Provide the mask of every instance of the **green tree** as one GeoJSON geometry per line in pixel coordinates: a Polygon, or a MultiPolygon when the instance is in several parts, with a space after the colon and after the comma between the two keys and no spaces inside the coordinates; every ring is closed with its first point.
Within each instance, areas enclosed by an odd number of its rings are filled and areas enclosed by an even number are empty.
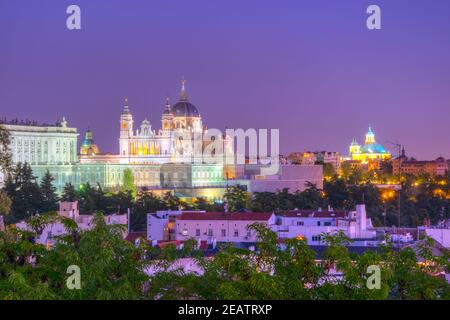
{"type": "Polygon", "coordinates": [[[255,192],[252,199],[251,204],[251,208],[253,211],[260,212],[274,212],[279,209],[278,208],[278,198],[276,193],[270,192],[255,192]]]}
{"type": "Polygon", "coordinates": [[[116,225],[106,225],[102,215],[96,215],[93,222],[94,228],[88,231],[80,231],[73,220],[52,215],[34,216],[29,222],[32,231],[24,232],[9,227],[6,232],[0,232],[0,299],[32,300],[53,299],[99,300],[106,299],[141,299],[145,298],[144,284],[149,280],[144,271],[147,264],[145,258],[145,247],[136,248],[123,239],[124,227],[116,225]],[[70,233],[60,238],[51,250],[47,250],[44,246],[34,243],[32,239],[38,236],[45,226],[57,220],[62,221],[70,233]],[[80,266],[81,274],[81,290],[71,290],[66,287],[67,273],[67,268],[72,265],[80,266]]]}
{"type": "Polygon", "coordinates": [[[243,186],[238,185],[227,189],[224,196],[224,200],[227,202],[228,206],[228,210],[231,212],[235,212],[244,209],[248,207],[249,201],[249,196],[247,192],[245,190],[243,186]]]}
{"type": "Polygon", "coordinates": [[[167,208],[171,210],[179,210],[181,207],[181,202],[179,198],[171,192],[169,191],[164,194],[163,199],[167,208]]]}
{"type": "Polygon", "coordinates": [[[5,215],[9,214],[11,208],[12,202],[11,200],[5,192],[1,191],[0,192],[0,215],[5,215]]]}
{"type": "Polygon", "coordinates": [[[339,178],[335,177],[329,181],[324,181],[324,191],[328,199],[329,203],[333,208],[344,209],[350,208],[352,205],[351,196],[347,184],[344,179],[339,178]]]}
{"type": "Polygon", "coordinates": [[[61,198],[62,201],[67,202],[74,202],[78,200],[78,196],[74,186],[70,183],[66,183],[64,187],[63,192],[61,198]]]}
{"type": "Polygon", "coordinates": [[[158,197],[152,193],[147,191],[142,191],[137,195],[136,201],[133,205],[131,215],[131,231],[145,231],[146,229],[147,214],[154,213],[159,210],[165,210],[167,207],[166,203],[158,197]]]}
{"type": "Polygon", "coordinates": [[[56,189],[53,185],[54,178],[53,177],[48,170],[47,170],[41,182],[40,187],[42,198],[41,208],[43,212],[48,212],[57,210],[57,206],[58,198],[56,194],[56,189]]]}
{"type": "Polygon", "coordinates": [[[8,173],[10,171],[12,164],[12,157],[11,152],[9,147],[10,143],[10,133],[1,124],[0,127],[0,172],[8,173]]]}
{"type": "Polygon", "coordinates": [[[122,192],[130,192],[133,198],[135,198],[137,195],[137,188],[134,181],[134,177],[133,173],[131,169],[128,168],[123,171],[123,183],[121,189],[122,192]]]}
{"type": "Polygon", "coordinates": [[[38,212],[42,212],[42,194],[39,185],[36,181],[36,177],[33,175],[31,167],[26,163],[18,163],[13,169],[6,181],[4,190],[12,201],[11,209],[11,213],[7,218],[8,221],[12,223],[22,220],[38,212]]]}

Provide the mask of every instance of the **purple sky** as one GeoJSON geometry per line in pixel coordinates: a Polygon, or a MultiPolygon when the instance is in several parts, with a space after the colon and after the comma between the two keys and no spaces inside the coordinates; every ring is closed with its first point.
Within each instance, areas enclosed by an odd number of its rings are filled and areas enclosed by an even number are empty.
{"type": "Polygon", "coordinates": [[[180,79],[185,76],[190,101],[198,107],[207,126],[217,128],[280,128],[282,152],[322,149],[345,152],[354,136],[361,142],[369,124],[374,128],[378,141],[394,153],[396,148],[387,141],[397,141],[405,145],[408,154],[421,158],[450,157],[450,0],[399,0],[393,1],[367,0],[269,0],[169,0],[0,0],[0,117],[30,119],[42,122],[53,122],[62,115],[82,133],[89,127],[94,131],[94,138],[102,150],[118,152],[119,118],[123,97],[128,95],[132,112],[138,125],[146,116],[159,130],[165,95],[177,100],[180,79]],[[365,27],[366,9],[369,4],[379,4],[382,10],[382,31],[370,31],[365,27]],[[66,9],[69,4],[78,4],[82,10],[82,31],[66,30],[66,9]]]}

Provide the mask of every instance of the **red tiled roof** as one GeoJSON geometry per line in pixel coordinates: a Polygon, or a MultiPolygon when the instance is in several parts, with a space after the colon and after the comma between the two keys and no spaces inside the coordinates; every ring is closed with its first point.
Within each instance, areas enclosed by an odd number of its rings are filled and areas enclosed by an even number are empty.
{"type": "Polygon", "coordinates": [[[328,218],[346,218],[348,215],[348,213],[344,211],[318,211],[304,210],[300,210],[298,211],[293,211],[285,213],[281,216],[286,217],[292,218],[299,217],[309,217],[328,218]]]}
{"type": "Polygon", "coordinates": [[[170,245],[178,246],[184,242],[179,240],[176,240],[172,241],[158,241],[157,246],[162,249],[170,245]]]}
{"type": "Polygon", "coordinates": [[[146,232],[131,232],[126,236],[125,240],[131,242],[131,243],[135,243],[136,239],[141,238],[146,239],[146,232]]]}
{"type": "Polygon", "coordinates": [[[229,220],[252,221],[265,221],[269,220],[273,213],[268,213],[246,212],[229,213],[217,212],[197,213],[191,212],[185,212],[176,218],[179,220],[229,220]]]}

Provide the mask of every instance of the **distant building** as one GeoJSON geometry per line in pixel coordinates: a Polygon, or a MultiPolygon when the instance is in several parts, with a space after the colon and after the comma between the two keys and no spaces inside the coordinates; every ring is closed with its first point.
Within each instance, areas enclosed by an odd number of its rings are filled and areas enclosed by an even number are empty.
{"type": "MultiPolygon", "coordinates": [[[[59,206],[58,216],[68,218],[74,220],[77,224],[80,230],[90,230],[93,226],[94,215],[79,215],[78,202],[61,202],[59,206]]],[[[40,236],[36,240],[37,243],[45,245],[49,247],[53,246],[58,239],[60,237],[68,233],[65,226],[62,222],[57,221],[51,224],[46,225],[40,236]]],[[[121,215],[113,214],[104,216],[105,224],[111,225],[115,225],[113,224],[128,226],[128,215],[121,215]]],[[[31,229],[26,221],[23,221],[16,224],[17,229],[28,230],[31,229]]],[[[126,231],[123,236],[126,237],[127,233],[126,231]]]]}
{"type": "Polygon", "coordinates": [[[272,229],[276,223],[276,215],[272,213],[238,212],[239,213],[226,213],[218,212],[198,213],[190,212],[184,213],[177,217],[176,222],[176,240],[182,240],[195,239],[200,242],[205,241],[209,244],[211,243],[230,242],[238,243],[247,242],[258,242],[256,233],[247,229],[249,225],[256,223],[260,223],[272,229]]]}
{"type": "Polygon", "coordinates": [[[376,142],[375,135],[370,126],[367,134],[366,134],[364,146],[359,144],[356,139],[353,140],[349,148],[349,160],[359,161],[364,164],[371,164],[368,169],[372,169],[381,163],[381,161],[391,159],[391,153],[385,149],[382,145],[376,142]]]}
{"type": "Polygon", "coordinates": [[[306,152],[298,152],[292,153],[288,156],[288,160],[293,164],[308,165],[314,165],[318,163],[326,163],[331,164],[336,171],[340,169],[341,159],[339,152],[325,151],[316,151],[312,152],[307,150],[306,152]]]}
{"type": "Polygon", "coordinates": [[[147,216],[147,240],[152,241],[160,242],[161,241],[172,241],[176,240],[176,218],[180,216],[184,213],[196,213],[205,214],[205,211],[196,211],[169,210],[165,211],[158,211],[155,213],[149,213],[147,216]]]}
{"type": "Polygon", "coordinates": [[[13,163],[26,162],[32,166],[37,167],[45,167],[51,165],[60,165],[69,166],[77,163],[77,140],[78,134],[76,128],[71,128],[67,126],[67,122],[64,117],[61,121],[53,125],[47,124],[40,125],[34,122],[13,120],[13,121],[0,120],[0,124],[10,133],[10,147],[13,163]]]}
{"type": "Polygon", "coordinates": [[[323,188],[323,165],[280,165],[278,173],[274,175],[261,175],[261,165],[247,165],[245,166],[237,166],[237,179],[228,181],[229,186],[239,184],[242,186],[246,186],[248,192],[252,193],[257,192],[275,192],[287,188],[290,192],[303,191],[311,184],[316,186],[319,190],[323,188]]]}
{"type": "Polygon", "coordinates": [[[280,216],[278,221],[277,232],[280,239],[301,237],[306,239],[310,245],[318,245],[323,244],[323,234],[332,234],[339,231],[343,231],[345,235],[352,239],[359,239],[372,240],[376,237],[376,232],[370,229],[373,227],[370,219],[366,215],[365,205],[358,205],[355,211],[345,212],[347,211],[335,211],[331,209],[326,211],[318,210],[314,211],[298,210],[285,213],[280,216]]]}
{"type": "Polygon", "coordinates": [[[393,173],[395,175],[404,174],[417,175],[424,174],[428,174],[432,176],[442,176],[446,175],[449,170],[449,163],[442,157],[437,158],[436,160],[428,161],[419,161],[413,158],[408,158],[406,155],[405,150],[403,147],[401,156],[397,158],[392,161],[393,173]]]}

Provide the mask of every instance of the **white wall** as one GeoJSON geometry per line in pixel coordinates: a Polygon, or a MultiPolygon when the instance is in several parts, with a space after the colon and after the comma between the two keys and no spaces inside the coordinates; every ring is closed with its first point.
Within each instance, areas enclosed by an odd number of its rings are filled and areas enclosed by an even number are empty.
{"type": "Polygon", "coordinates": [[[231,220],[176,220],[176,240],[187,240],[193,238],[210,243],[214,240],[218,242],[256,242],[257,238],[255,232],[248,232],[247,227],[256,222],[272,227],[275,223],[276,219],[275,214],[267,221],[253,221],[231,220]],[[201,231],[198,236],[197,230],[201,231]],[[212,232],[212,236],[209,232],[210,229],[212,232]],[[222,233],[224,229],[225,234],[222,233]]]}
{"type": "Polygon", "coordinates": [[[426,228],[425,231],[426,235],[427,235],[432,238],[436,241],[438,242],[446,248],[450,248],[450,229],[436,228],[426,228]]]}
{"type": "Polygon", "coordinates": [[[164,228],[166,228],[169,220],[168,217],[163,218],[162,216],[158,217],[156,217],[152,214],[148,214],[147,217],[147,239],[150,240],[162,241],[165,240],[164,237],[164,228]]]}

